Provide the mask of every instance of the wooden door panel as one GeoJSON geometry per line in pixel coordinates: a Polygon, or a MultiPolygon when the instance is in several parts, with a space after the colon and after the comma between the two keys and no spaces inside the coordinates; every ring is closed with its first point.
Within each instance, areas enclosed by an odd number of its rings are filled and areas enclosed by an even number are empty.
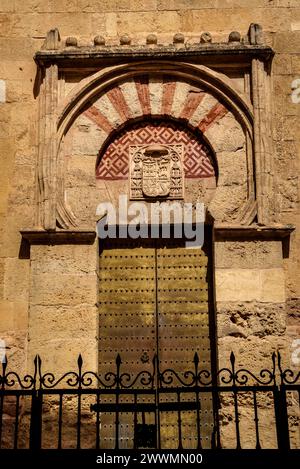
{"type": "Polygon", "coordinates": [[[154,247],[144,247],[140,246],[134,247],[130,241],[126,245],[125,240],[115,240],[106,243],[100,256],[99,265],[99,369],[107,369],[106,363],[120,354],[123,364],[126,360],[126,371],[132,373],[143,365],[140,359],[143,352],[147,352],[152,357],[156,351],[156,300],[155,253],[154,247]],[[120,244],[125,246],[120,248],[120,244]]]}
{"type": "MultiPolygon", "coordinates": [[[[184,380],[184,371],[193,370],[193,360],[195,352],[198,352],[201,368],[210,368],[210,345],[208,280],[207,269],[208,261],[207,257],[202,249],[188,249],[179,246],[170,248],[164,246],[157,250],[157,281],[159,350],[160,366],[161,370],[169,368],[176,370],[184,380]]],[[[201,423],[201,434],[203,447],[208,447],[212,429],[212,405],[211,398],[202,394],[199,398],[201,405],[200,417],[201,423]]],[[[178,439],[177,412],[166,412],[161,418],[162,433],[162,447],[171,448],[178,439]]],[[[182,440],[184,448],[195,448],[197,443],[197,429],[195,425],[195,412],[182,412],[181,416],[182,424],[182,440]]]]}
{"type": "MultiPolygon", "coordinates": [[[[101,253],[99,264],[99,370],[101,374],[114,370],[116,355],[121,354],[123,371],[135,375],[143,369],[152,371],[152,357],[157,353],[159,357],[161,369],[171,368],[180,373],[193,369],[194,353],[198,352],[201,368],[210,368],[210,350],[211,344],[209,324],[208,255],[201,249],[186,249],[177,239],[175,243],[167,240],[155,241],[148,240],[145,244],[131,240],[119,242],[117,240],[110,243],[101,253]],[[149,357],[149,361],[142,360],[142,355],[146,353],[149,357]]],[[[162,412],[161,417],[161,429],[162,447],[172,448],[178,439],[178,414],[174,412],[162,412]]],[[[196,448],[196,439],[195,412],[183,411],[182,416],[182,436],[185,448],[196,448]]],[[[203,441],[209,440],[212,429],[212,402],[209,396],[201,393],[201,430],[203,441]]],[[[102,431],[109,448],[114,446],[114,427],[111,413],[102,422],[102,431]]],[[[124,440],[133,432],[132,415],[123,414],[120,423],[124,440]]],[[[175,402],[176,396],[169,396],[165,398],[175,402]]],[[[154,414],[147,419],[154,420],[154,414]]]]}

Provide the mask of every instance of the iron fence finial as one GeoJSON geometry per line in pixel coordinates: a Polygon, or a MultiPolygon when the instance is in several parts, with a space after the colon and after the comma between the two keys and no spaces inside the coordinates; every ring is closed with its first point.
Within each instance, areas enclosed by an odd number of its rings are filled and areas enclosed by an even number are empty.
{"type": "Polygon", "coordinates": [[[120,354],[118,354],[116,358],[116,363],[117,367],[121,367],[120,366],[122,362],[120,354]]]}
{"type": "Polygon", "coordinates": [[[83,359],[81,354],[79,354],[77,362],[79,370],[83,369],[82,368],[83,363],[83,359]]]}

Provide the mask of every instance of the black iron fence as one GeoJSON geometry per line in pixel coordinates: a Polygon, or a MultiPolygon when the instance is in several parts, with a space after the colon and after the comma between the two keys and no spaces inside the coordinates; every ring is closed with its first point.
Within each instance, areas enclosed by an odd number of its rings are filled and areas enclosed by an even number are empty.
{"type": "Polygon", "coordinates": [[[9,371],[7,362],[3,363],[0,379],[0,448],[27,449],[53,448],[58,449],[112,448],[203,449],[219,449],[223,448],[250,449],[274,448],[286,450],[299,448],[300,374],[289,369],[282,369],[280,353],[272,355],[270,369],[264,369],[255,374],[244,368],[236,368],[235,354],[231,353],[229,367],[220,369],[216,374],[199,368],[199,358],[196,352],[191,369],[182,373],[172,369],[161,370],[158,358],[154,356],[151,370],[141,371],[133,376],[122,369],[121,356],[117,356],[114,370],[101,375],[84,370],[82,356],[78,357],[77,370],[68,372],[58,378],[52,373],[42,371],[42,361],[39,356],[35,356],[33,373],[22,377],[13,371],[9,371]]]}

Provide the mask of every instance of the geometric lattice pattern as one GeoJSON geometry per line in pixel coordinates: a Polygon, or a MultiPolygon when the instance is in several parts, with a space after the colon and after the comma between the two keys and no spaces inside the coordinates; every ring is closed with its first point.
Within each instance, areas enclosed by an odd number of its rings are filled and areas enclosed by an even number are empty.
{"type": "Polygon", "coordinates": [[[207,178],[215,175],[215,171],[212,163],[213,159],[211,152],[207,145],[203,142],[199,141],[192,132],[169,121],[153,121],[134,124],[129,130],[124,130],[107,148],[96,170],[96,179],[114,180],[127,179],[129,174],[129,148],[131,145],[164,144],[183,144],[184,148],[184,160],[183,162],[185,178],[207,178]]]}

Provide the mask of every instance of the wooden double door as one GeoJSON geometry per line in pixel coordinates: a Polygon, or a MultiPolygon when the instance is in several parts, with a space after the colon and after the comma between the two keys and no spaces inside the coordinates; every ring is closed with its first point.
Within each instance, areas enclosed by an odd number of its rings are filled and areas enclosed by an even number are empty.
{"type": "MultiPolygon", "coordinates": [[[[207,238],[203,248],[186,248],[183,241],[174,239],[146,240],[118,240],[103,241],[100,247],[99,276],[99,370],[102,375],[115,369],[116,355],[120,354],[122,362],[122,370],[136,376],[141,370],[151,371],[153,366],[152,360],[155,354],[159,357],[160,371],[170,368],[180,374],[187,370],[192,370],[195,351],[200,357],[199,367],[211,370],[214,353],[213,312],[211,262],[211,244],[207,238]]],[[[163,446],[167,448],[174,447],[176,427],[175,421],[176,415],[166,415],[161,418],[160,425],[164,426],[163,437],[163,446]]],[[[196,436],[193,432],[192,413],[187,413],[183,429],[182,437],[186,448],[195,447],[196,436]]],[[[211,433],[211,398],[203,393],[201,407],[207,429],[203,432],[203,439],[209,440],[211,433]]],[[[124,439],[124,447],[129,447],[132,431],[130,417],[121,424],[120,437],[124,439]]],[[[111,426],[108,416],[103,417],[103,428],[108,444],[115,437],[108,431],[111,426]]],[[[153,424],[153,418],[149,417],[149,422],[153,424]]]]}

